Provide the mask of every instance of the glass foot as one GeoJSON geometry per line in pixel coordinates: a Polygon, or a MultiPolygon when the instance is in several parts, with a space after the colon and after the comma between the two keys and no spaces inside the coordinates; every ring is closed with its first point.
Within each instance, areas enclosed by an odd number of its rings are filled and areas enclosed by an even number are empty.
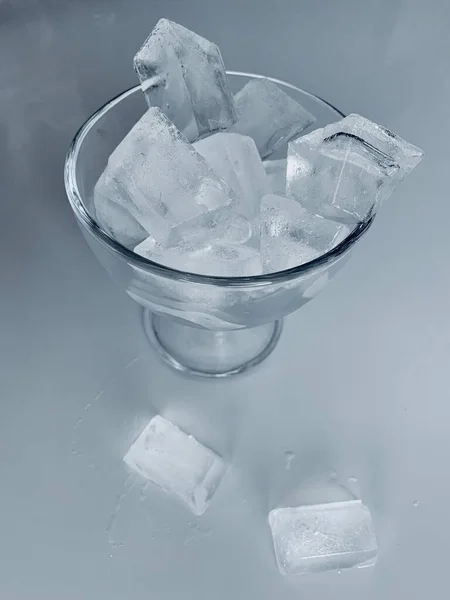
{"type": "Polygon", "coordinates": [[[279,339],[282,329],[282,321],[278,321],[254,328],[246,328],[229,331],[214,331],[183,325],[167,317],[162,317],[144,309],[143,314],[143,327],[151,344],[165,362],[175,369],[197,376],[213,378],[221,378],[245,372],[262,362],[274,349],[279,339]]]}

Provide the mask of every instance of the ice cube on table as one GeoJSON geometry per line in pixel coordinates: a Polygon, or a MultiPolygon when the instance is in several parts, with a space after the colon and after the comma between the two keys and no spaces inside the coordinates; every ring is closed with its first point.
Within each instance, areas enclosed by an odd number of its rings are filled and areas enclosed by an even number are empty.
{"type": "Polygon", "coordinates": [[[340,502],[274,509],[268,514],[278,568],[283,575],[287,575],[347,568],[357,566],[367,566],[375,562],[377,551],[377,541],[370,513],[359,499],[340,502]]]}
{"type": "Polygon", "coordinates": [[[269,181],[270,193],[277,194],[284,196],[286,195],[286,183],[287,161],[286,159],[282,159],[278,160],[267,160],[262,163],[269,181]]]}
{"type": "Polygon", "coordinates": [[[295,200],[277,195],[271,194],[263,198],[261,204],[261,254],[264,273],[274,272],[289,269],[311,260],[329,251],[348,236],[350,230],[345,226],[341,225],[317,215],[310,213],[295,200]]]}
{"type": "Polygon", "coordinates": [[[192,436],[182,431],[169,421],[158,415],[152,419],[124,457],[125,463],[144,478],[153,482],[166,491],[174,494],[189,507],[194,514],[200,515],[206,510],[226,471],[226,466],[223,460],[214,452],[200,443],[192,436]]]}
{"type": "Polygon", "coordinates": [[[260,205],[261,198],[270,191],[269,184],[263,165],[254,141],[250,137],[234,133],[225,133],[219,132],[194,143],[194,148],[205,158],[216,174],[224,180],[236,194],[237,198],[236,211],[245,216],[251,221],[259,217],[260,205]]]}
{"type": "Polygon", "coordinates": [[[287,195],[299,199],[305,207],[312,212],[349,224],[363,220],[387,198],[392,194],[396,187],[413,169],[420,161],[423,155],[420,149],[405,141],[384,128],[358,115],[352,114],[342,120],[315,131],[289,143],[287,174],[287,195]]]}
{"type": "Polygon", "coordinates": [[[177,270],[186,272],[212,276],[235,277],[257,275],[262,273],[260,253],[257,249],[243,245],[220,243],[211,243],[200,245],[195,242],[181,242],[177,245],[167,247],[157,244],[151,237],[134,248],[135,252],[150,260],[177,270]]]}
{"type": "Polygon", "coordinates": [[[110,156],[107,167],[94,188],[94,202],[97,212],[102,211],[102,204],[108,199],[128,211],[133,219],[153,237],[159,241],[167,240],[171,228],[193,218],[229,204],[235,199],[234,192],[212,170],[203,157],[196,152],[192,146],[160,110],[152,107],[145,113],[110,156]]]}
{"type": "Polygon", "coordinates": [[[134,66],[149,106],[158,106],[188,139],[192,141],[209,132],[231,126],[237,119],[233,97],[228,82],[220,51],[217,46],[204,38],[176,23],[162,18],[157,24],[134,58],[134,66]]]}
{"type": "Polygon", "coordinates": [[[228,131],[252,137],[262,158],[267,157],[291,139],[299,134],[315,122],[315,117],[276,84],[268,79],[251,79],[235,96],[235,101],[238,120],[228,131]]]}

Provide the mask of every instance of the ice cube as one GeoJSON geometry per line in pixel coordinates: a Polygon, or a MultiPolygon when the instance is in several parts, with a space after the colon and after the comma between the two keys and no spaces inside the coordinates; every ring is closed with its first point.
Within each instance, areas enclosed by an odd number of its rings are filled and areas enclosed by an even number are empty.
{"type": "Polygon", "coordinates": [[[252,79],[235,95],[235,99],[238,121],[231,127],[229,131],[249,136],[253,138],[262,158],[269,156],[281,146],[300,133],[315,122],[315,117],[276,84],[268,79],[252,79]]]}
{"type": "MultiPolygon", "coordinates": [[[[146,231],[131,215],[124,207],[116,203],[111,197],[116,197],[120,192],[116,185],[116,190],[110,195],[103,195],[106,190],[110,189],[102,180],[97,187],[96,204],[96,215],[99,225],[117,241],[128,248],[132,248],[148,236],[146,231]]],[[[102,178],[105,178],[103,173],[102,178]]]]}
{"type": "Polygon", "coordinates": [[[234,194],[227,184],[217,177],[205,160],[193,148],[161,111],[157,108],[149,108],[111,155],[105,171],[94,188],[94,201],[97,212],[102,210],[102,204],[107,198],[127,210],[136,221],[152,236],[159,241],[167,240],[171,227],[175,226],[207,212],[227,205],[233,201],[234,194]]]}
{"type": "Polygon", "coordinates": [[[359,499],[339,502],[273,509],[269,514],[269,524],[271,529],[278,568],[282,574],[287,575],[346,568],[357,566],[367,566],[375,562],[377,551],[377,542],[370,512],[359,499]]]}
{"type": "Polygon", "coordinates": [[[134,66],[149,106],[158,106],[191,142],[200,136],[218,129],[224,129],[232,125],[237,119],[233,97],[230,90],[222,58],[218,47],[204,38],[176,23],[165,19],[161,19],[134,58],[134,66]]]}
{"type": "MultiPolygon", "coordinates": [[[[255,227],[248,219],[236,211],[236,203],[234,202],[224,208],[220,208],[201,215],[182,224],[172,228],[170,234],[167,244],[171,246],[185,242],[199,245],[212,242],[243,244],[255,237],[254,233],[255,227]]],[[[258,238],[259,236],[259,220],[258,222],[258,238]]]]}
{"type": "Polygon", "coordinates": [[[182,431],[169,421],[157,414],[149,423],[136,441],[130,448],[124,458],[125,463],[144,478],[153,482],[165,490],[176,495],[197,515],[201,515],[206,509],[224,475],[226,468],[224,461],[214,452],[200,443],[192,436],[182,431]]]}
{"type": "Polygon", "coordinates": [[[261,198],[270,191],[267,177],[260,157],[254,141],[250,137],[232,133],[217,133],[194,143],[194,147],[206,160],[212,168],[230,187],[236,193],[237,199],[236,211],[245,216],[251,221],[259,217],[261,198]]]}
{"type": "Polygon", "coordinates": [[[312,212],[349,224],[364,220],[378,205],[392,194],[396,187],[413,169],[420,161],[423,155],[421,150],[405,141],[384,128],[358,115],[353,114],[337,122],[290,142],[288,153],[287,182],[287,195],[299,199],[305,207],[312,212]]]}
{"type": "Polygon", "coordinates": [[[264,169],[269,180],[269,185],[271,193],[286,196],[286,183],[287,161],[286,159],[281,159],[279,160],[267,160],[263,162],[264,169]]]}
{"type": "Polygon", "coordinates": [[[185,242],[169,247],[158,244],[151,237],[134,248],[135,252],[150,260],[177,270],[193,273],[214,276],[231,277],[248,276],[261,274],[261,260],[259,250],[243,245],[220,243],[210,243],[200,245],[196,242],[185,242]]]}
{"type": "Polygon", "coordinates": [[[308,212],[296,200],[272,194],[264,197],[261,203],[261,253],[264,272],[274,272],[289,269],[313,259],[322,254],[326,253],[348,236],[349,229],[332,221],[308,212]]]}

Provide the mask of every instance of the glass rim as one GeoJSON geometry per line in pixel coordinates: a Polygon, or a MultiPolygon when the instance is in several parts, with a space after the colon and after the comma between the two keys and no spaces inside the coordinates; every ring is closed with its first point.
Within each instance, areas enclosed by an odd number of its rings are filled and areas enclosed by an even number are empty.
{"type": "MultiPolygon", "coordinates": [[[[73,211],[91,233],[110,249],[131,261],[137,266],[166,278],[196,283],[230,287],[255,286],[290,281],[301,275],[306,274],[333,262],[355,244],[371,225],[375,217],[374,213],[370,211],[364,221],[359,222],[349,235],[331,250],[309,261],[288,269],[271,273],[257,275],[233,277],[206,275],[177,270],[150,260],[132,251],[111,237],[91,216],[85,208],[83,197],[77,185],[76,170],[78,159],[83,143],[93,127],[108,111],[125,99],[141,89],[140,85],[136,85],[120,93],[108,101],[91,115],[78,130],[69,146],[64,165],[64,181],[66,193],[73,211]]],[[[227,75],[261,79],[268,79],[283,86],[306,95],[330,108],[341,116],[346,115],[330,103],[316,95],[279,79],[251,73],[227,70],[227,75]]]]}

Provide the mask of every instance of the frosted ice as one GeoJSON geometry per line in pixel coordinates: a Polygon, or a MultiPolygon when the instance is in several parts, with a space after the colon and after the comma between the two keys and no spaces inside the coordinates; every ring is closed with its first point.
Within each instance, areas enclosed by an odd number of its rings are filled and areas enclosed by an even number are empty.
{"type": "Polygon", "coordinates": [[[405,141],[384,128],[358,115],[353,114],[337,122],[290,142],[288,153],[287,182],[287,195],[299,199],[306,208],[312,212],[346,223],[355,223],[364,219],[371,210],[391,195],[397,186],[414,168],[420,161],[423,155],[420,149],[405,141]]]}
{"type": "Polygon", "coordinates": [[[97,212],[101,211],[106,198],[127,210],[136,222],[158,241],[165,241],[168,237],[170,228],[210,211],[227,205],[233,201],[235,195],[225,182],[218,178],[203,158],[193,148],[161,111],[157,108],[149,108],[110,156],[107,167],[95,187],[94,200],[97,212]]]}
{"type": "Polygon", "coordinates": [[[261,203],[261,253],[264,272],[274,272],[292,268],[329,251],[346,237],[349,232],[348,228],[332,221],[308,212],[296,200],[272,194],[264,197],[261,203]]]}
{"type": "Polygon", "coordinates": [[[252,79],[235,95],[235,99],[238,121],[230,129],[230,131],[253,137],[262,159],[276,151],[280,146],[299,134],[315,122],[315,117],[273,82],[267,79],[252,79]]]}
{"type": "MultiPolygon", "coordinates": [[[[244,216],[238,213],[236,209],[236,203],[234,202],[228,206],[203,214],[180,225],[172,228],[168,240],[168,245],[175,245],[185,242],[199,245],[212,242],[243,244],[249,241],[254,235],[255,226],[244,216]]],[[[258,237],[259,235],[259,220],[258,222],[258,237]]]]}
{"type": "Polygon", "coordinates": [[[377,541],[369,510],[358,500],[352,500],[325,504],[274,509],[269,514],[269,524],[271,529],[278,568],[282,574],[287,575],[346,568],[357,566],[367,566],[375,561],[377,552],[377,541]]]}
{"type": "Polygon", "coordinates": [[[286,195],[286,183],[287,161],[286,159],[282,159],[278,160],[267,160],[262,163],[269,181],[270,193],[277,194],[284,196],[286,195]]]}
{"type": "Polygon", "coordinates": [[[116,203],[113,199],[122,193],[117,182],[116,185],[112,182],[108,185],[105,181],[106,176],[103,174],[97,186],[96,200],[95,204],[97,221],[112,237],[124,246],[131,248],[148,236],[146,231],[131,215],[124,207],[116,203]]]}
{"type": "Polygon", "coordinates": [[[242,245],[221,243],[212,243],[200,245],[196,242],[192,243],[181,242],[177,245],[167,247],[157,244],[151,237],[134,248],[135,252],[150,260],[177,270],[206,275],[229,277],[247,276],[261,274],[262,270],[259,250],[242,245]]]}
{"type": "Polygon", "coordinates": [[[237,197],[237,211],[251,220],[259,217],[260,199],[269,192],[269,183],[260,157],[254,141],[250,137],[232,133],[217,133],[194,143],[194,147],[208,162],[216,174],[220,176],[234,191],[237,197]]]}
{"type": "Polygon", "coordinates": [[[204,38],[176,23],[165,19],[161,19],[134,58],[134,66],[149,106],[158,106],[191,142],[206,133],[231,126],[237,120],[233,97],[229,87],[222,58],[218,47],[204,38]]]}
{"type": "Polygon", "coordinates": [[[199,515],[204,512],[221,481],[226,469],[225,463],[218,455],[181,430],[169,421],[158,415],[153,418],[124,457],[124,461],[142,477],[155,483],[166,491],[174,494],[188,506],[193,513],[199,515]]]}

